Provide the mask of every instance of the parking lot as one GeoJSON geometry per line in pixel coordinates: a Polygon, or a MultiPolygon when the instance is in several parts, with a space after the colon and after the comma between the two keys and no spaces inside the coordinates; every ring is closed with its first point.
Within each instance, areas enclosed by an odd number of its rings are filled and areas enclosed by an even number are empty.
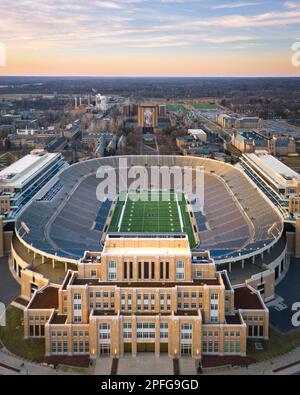
{"type": "Polygon", "coordinates": [[[296,138],[296,139],[300,138],[300,128],[297,127],[289,124],[287,122],[279,120],[264,120],[263,123],[263,129],[264,129],[272,134],[277,135],[284,135],[296,138]]]}

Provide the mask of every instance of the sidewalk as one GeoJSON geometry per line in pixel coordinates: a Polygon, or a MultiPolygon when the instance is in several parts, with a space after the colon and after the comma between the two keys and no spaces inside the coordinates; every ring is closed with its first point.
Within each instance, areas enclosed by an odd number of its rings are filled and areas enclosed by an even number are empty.
{"type": "Polygon", "coordinates": [[[275,373],[274,370],[283,368],[292,364],[300,361],[300,348],[297,348],[289,353],[278,357],[272,360],[261,362],[251,365],[247,368],[223,368],[207,370],[203,374],[210,375],[218,374],[223,375],[281,375],[285,374],[286,375],[298,373],[300,370],[300,364],[291,368],[285,369],[279,372],[275,373]]]}
{"type": "MultiPolygon", "coordinates": [[[[4,349],[0,349],[0,363],[9,367],[20,371],[21,372],[16,372],[8,368],[0,367],[0,374],[9,375],[61,375],[66,374],[62,371],[53,369],[46,367],[30,362],[24,361],[21,359],[12,355],[4,349]]],[[[73,373],[68,373],[69,375],[73,373]]]]}

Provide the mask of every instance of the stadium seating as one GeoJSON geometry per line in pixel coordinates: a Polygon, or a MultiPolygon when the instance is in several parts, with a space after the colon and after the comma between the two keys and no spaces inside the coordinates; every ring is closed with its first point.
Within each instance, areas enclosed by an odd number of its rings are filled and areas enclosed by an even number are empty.
{"type": "MultiPolygon", "coordinates": [[[[141,156],[128,156],[127,161],[127,167],[138,166],[181,166],[204,167],[205,171],[204,184],[204,206],[202,212],[194,212],[198,227],[200,240],[199,251],[210,250],[215,259],[221,259],[227,256],[239,256],[259,249],[270,243],[281,234],[283,225],[281,217],[261,194],[258,194],[256,189],[241,170],[225,163],[203,158],[166,156],[153,157],[141,156]]],[[[100,166],[109,166],[112,172],[119,164],[119,157],[109,157],[78,163],[65,169],[58,177],[58,181],[46,191],[40,200],[34,201],[18,218],[16,224],[16,230],[20,229],[23,221],[31,231],[27,234],[22,231],[24,240],[42,250],[64,256],[80,258],[86,250],[102,250],[100,242],[107,217],[111,209],[112,202],[108,200],[101,202],[97,200],[96,190],[100,180],[95,176],[100,166]]],[[[117,174],[117,179],[121,185],[120,189],[125,190],[128,186],[127,180],[122,178],[117,174]]],[[[151,186],[150,176],[148,185],[151,186]]],[[[173,181],[171,188],[175,186],[173,181]]]]}

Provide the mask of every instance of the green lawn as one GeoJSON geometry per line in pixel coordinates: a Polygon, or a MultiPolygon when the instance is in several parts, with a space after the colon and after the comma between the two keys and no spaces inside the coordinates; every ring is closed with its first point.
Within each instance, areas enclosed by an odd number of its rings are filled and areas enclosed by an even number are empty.
{"type": "Polygon", "coordinates": [[[300,346],[300,331],[295,331],[285,335],[280,333],[272,328],[270,328],[270,337],[269,341],[264,341],[256,340],[258,341],[250,340],[248,342],[248,346],[247,355],[259,361],[269,360],[284,354],[288,353],[299,346],[300,346]],[[262,351],[257,351],[255,348],[255,343],[262,343],[264,348],[262,351]]]}
{"type": "Polygon", "coordinates": [[[128,198],[125,203],[123,194],[116,205],[109,231],[111,232],[134,233],[187,233],[192,248],[196,245],[192,226],[189,214],[186,209],[187,203],[184,194],[177,194],[173,192],[155,192],[155,201],[150,192],[146,191],[138,194],[134,193],[129,194],[128,198]],[[123,211],[123,217],[120,223],[120,221],[123,211]],[[181,219],[182,217],[183,227],[181,225],[181,219]],[[126,205],[124,210],[124,203],[126,205]]]}
{"type": "Polygon", "coordinates": [[[186,107],[182,104],[168,104],[166,107],[167,111],[170,112],[185,112],[187,111],[186,107]]]}
{"type": "Polygon", "coordinates": [[[26,359],[33,360],[44,356],[45,352],[45,339],[29,339],[25,340],[24,338],[23,315],[23,311],[14,307],[10,306],[7,310],[6,321],[6,327],[0,327],[0,339],[4,346],[12,353],[26,359]]]}

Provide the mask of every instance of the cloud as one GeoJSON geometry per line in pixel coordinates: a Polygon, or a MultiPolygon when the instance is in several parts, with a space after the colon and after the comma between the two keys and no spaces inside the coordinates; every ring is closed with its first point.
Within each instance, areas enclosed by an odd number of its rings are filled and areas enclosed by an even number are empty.
{"type": "Polygon", "coordinates": [[[294,2],[288,1],[284,3],[284,6],[289,9],[300,9],[300,2],[294,2]]]}
{"type": "Polygon", "coordinates": [[[97,50],[108,48],[112,53],[124,47],[141,48],[194,47],[204,44],[216,44],[220,46],[235,42],[239,43],[243,42],[246,47],[259,38],[260,42],[264,42],[264,34],[273,34],[273,26],[286,26],[297,27],[300,23],[300,11],[295,6],[296,2],[286,2],[282,11],[259,13],[253,14],[253,8],[250,15],[247,11],[247,7],[262,4],[262,2],[249,1],[228,3],[203,1],[197,0],[88,0],[53,0],[43,3],[37,0],[19,0],[12,5],[11,0],[1,0],[0,7],[1,22],[0,27],[0,40],[14,50],[36,50],[49,48],[59,50],[67,48],[76,51],[87,48],[93,48],[97,50]],[[234,10],[230,16],[225,8],[232,9],[244,8],[242,15],[234,10]]]}
{"type": "Polygon", "coordinates": [[[239,2],[235,3],[219,4],[210,6],[210,8],[215,10],[230,9],[235,9],[254,6],[264,4],[260,2],[243,2],[237,3],[239,2]]]}

